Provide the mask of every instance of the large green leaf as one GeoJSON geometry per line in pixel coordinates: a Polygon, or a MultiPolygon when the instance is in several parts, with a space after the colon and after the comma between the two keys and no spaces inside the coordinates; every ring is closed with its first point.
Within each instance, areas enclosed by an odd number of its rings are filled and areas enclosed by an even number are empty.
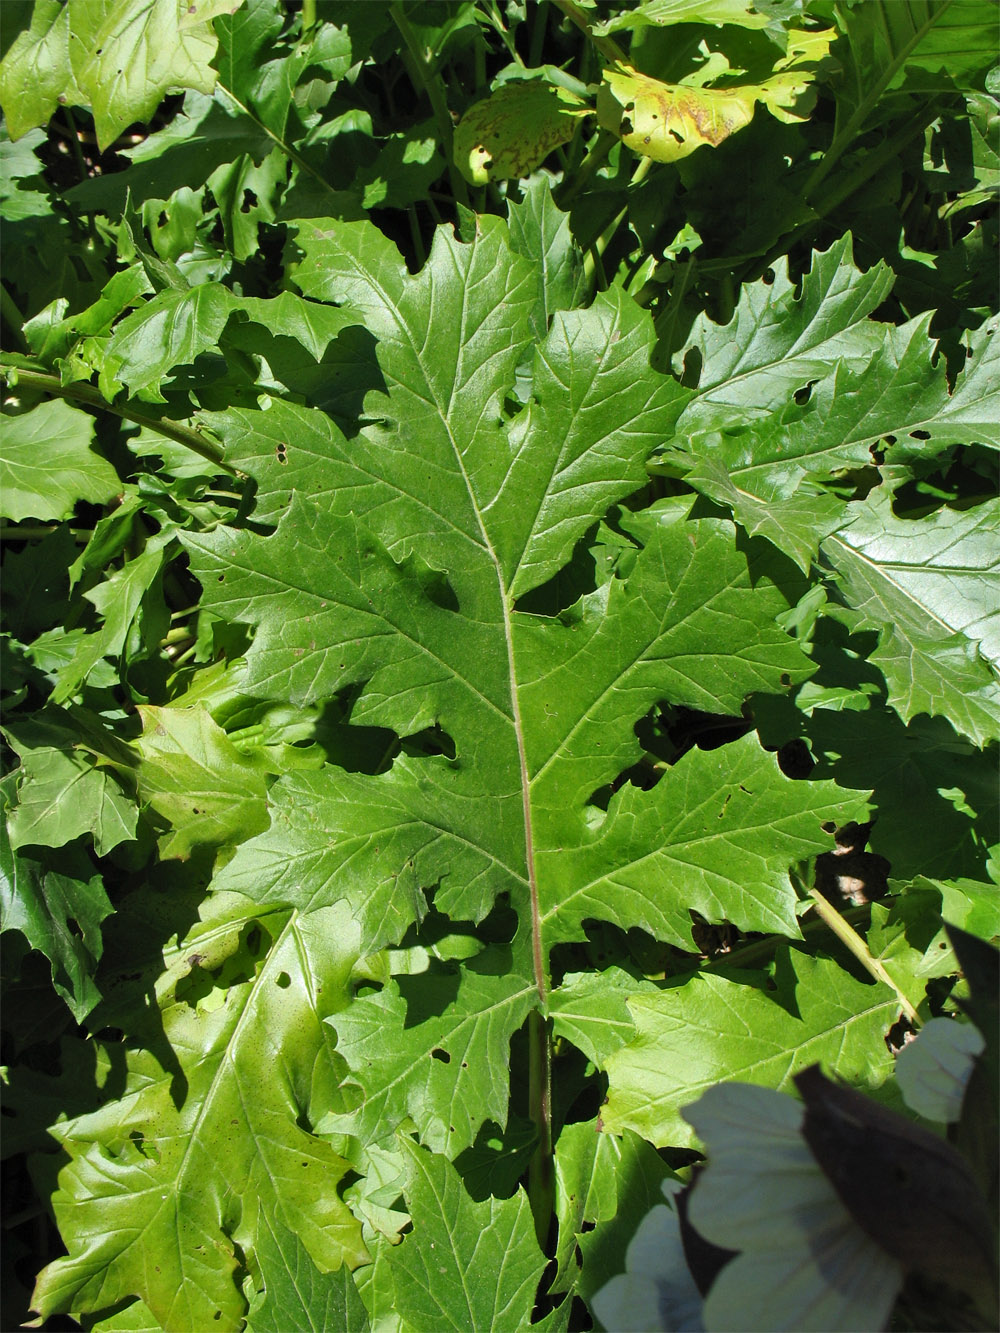
{"type": "Polygon", "coordinates": [[[223,846],[241,841],[266,827],[266,770],[253,758],[241,754],[203,708],[161,708],[149,705],[140,709],[145,728],[135,747],[140,757],[136,774],[140,799],[172,826],[161,839],[161,855],[186,858],[195,846],[223,846]]]}
{"type": "Polygon", "coordinates": [[[843,523],[842,506],[836,496],[809,485],[850,469],[871,465],[873,449],[885,453],[892,462],[932,458],[956,443],[1000,443],[997,426],[1000,397],[996,387],[996,338],[978,337],[975,355],[950,393],[943,364],[932,364],[934,345],[927,335],[927,316],[901,327],[886,327],[883,342],[866,365],[832,353],[833,374],[810,373],[820,384],[804,383],[782,408],[762,418],[753,403],[731,411],[724,423],[697,398],[684,413],[678,428],[688,437],[663,457],[666,470],[683,469],[686,480],[715,501],[728,505],[747,532],[764,535],[807,570],[822,540],[843,523]]]}
{"type": "Polygon", "coordinates": [[[885,674],[889,701],[906,721],[920,713],[945,716],[960,731],[983,743],[1000,735],[1000,688],[996,669],[1000,656],[1000,612],[997,608],[996,577],[1000,562],[1000,505],[991,501],[966,509],[941,508],[929,521],[896,518],[887,495],[878,491],[866,502],[853,522],[823,542],[823,552],[837,573],[843,598],[860,613],[861,623],[879,631],[881,641],[871,658],[885,674]]]}
{"type": "Polygon", "coordinates": [[[22,761],[17,773],[16,803],[7,821],[13,848],[35,845],[61,847],[81,835],[91,834],[97,855],[104,856],[117,845],[135,836],[138,813],[135,803],[112,773],[98,766],[77,720],[43,712],[31,718],[13,717],[4,734],[22,761]]]}
{"type": "Polygon", "coordinates": [[[697,393],[677,425],[680,438],[714,429],[723,431],[733,422],[758,421],[788,410],[796,392],[835,375],[839,367],[858,375],[866,370],[883,342],[883,329],[868,318],[892,289],[892,272],[881,263],[862,273],[853,266],[851,236],[847,235],[824,252],[814,254],[811,269],[798,286],[787,275],[787,264],[776,266],[772,280],[745,285],[731,320],[723,327],[702,316],[695,322],[686,351],[675,360],[697,373],[697,393]]]}
{"type": "Polygon", "coordinates": [[[620,61],[604,70],[597,100],[597,115],[602,126],[620,137],[625,146],[654,161],[675,164],[704,146],[716,147],[752,122],[758,102],[784,123],[807,117],[817,99],[814,85],[817,73],[827,61],[834,29],[789,32],[786,55],[775,61],[774,72],[757,82],[737,83],[728,81],[715,87],[702,86],[709,78],[732,73],[727,58],[712,52],[702,69],[685,76],[679,83],[667,83],[620,61]]]}
{"type": "Polygon", "coordinates": [[[329,1128],[379,1143],[401,1122],[413,1123],[428,1146],[453,1153],[471,1145],[484,1120],[506,1124],[508,1041],[549,989],[547,953],[560,942],[583,939],[593,917],[691,948],[691,910],[753,930],[798,934],[788,867],[829,845],[824,826],[864,814],[864,801],[829,784],[794,783],[752,737],[718,750],[690,752],[648,792],[628,782],[601,805],[599,793],[642,755],[634,727],[661,699],[716,713],[736,713],[752,690],[778,690],[811,670],[800,650],[777,626],[788,571],[767,546],[741,549],[729,522],[691,517],[689,500],[664,501],[641,516],[622,516],[631,568],[554,618],[526,613],[516,601],[559,570],[588,526],[642,478],[644,457],[671,426],[684,393],[649,368],[650,322],[620,293],[599,298],[589,310],[557,313],[532,362],[531,399],[521,411],[503,400],[528,349],[538,298],[536,280],[494,221],[468,246],[439,233],[428,267],[410,278],[383,237],[358,223],[301,222],[297,281],[310,294],[348,300],[374,334],[386,391],[368,395],[362,445],[276,404],[259,416],[266,432],[256,466],[264,494],[284,470],[318,481],[325,453],[322,503],[296,490],[273,536],[227,530],[186,538],[206,607],[255,627],[245,678],[253,694],[307,704],[349,694],[352,722],[405,737],[438,736],[439,755],[402,754],[379,776],[330,768],[281,778],[270,793],[271,828],[241,845],[214,885],[305,912],[343,899],[360,925],[365,951],[396,942],[433,907],[454,919],[481,921],[506,894],[522,922],[509,954],[495,951],[462,968],[395,981],[331,1019],[358,1093],[329,1128]]]}
{"type": "Polygon", "coordinates": [[[763,28],[770,22],[767,14],[757,12],[749,0],[643,0],[636,8],[618,14],[598,25],[596,30],[602,34],[632,28],[647,26],[669,26],[680,23],[700,23],[712,25],[731,24],[748,28],[763,28]]]}
{"type": "Polygon", "coordinates": [[[580,120],[590,112],[580,97],[566,89],[539,79],[504,84],[487,98],[476,103],[467,110],[456,128],[454,140],[454,161],[470,183],[482,185],[491,180],[515,179],[529,174],[558,146],[571,139],[580,120]]]}
{"type": "Polygon", "coordinates": [[[0,66],[0,100],[13,138],[36,126],[44,125],[60,103],[92,107],[99,143],[106,148],[131,122],[149,119],[168,90],[190,88],[209,94],[215,85],[216,74],[210,65],[218,43],[210,21],[221,12],[231,12],[242,0],[206,0],[193,8],[182,0],[72,0],[65,5],[56,0],[36,0],[30,28],[15,39],[0,66]]]}
{"type": "Polygon", "coordinates": [[[630,1004],[637,1035],[608,1060],[609,1097],[601,1118],[609,1133],[631,1128],[658,1145],[691,1143],[694,1139],[680,1112],[714,1083],[730,1078],[782,1090],[790,1087],[793,1074],[816,1061],[854,1085],[877,1087],[891,1074],[892,1059],[882,1038],[899,1014],[899,1002],[888,986],[859,983],[833,961],[789,951],[778,967],[776,991],[757,989],[752,975],[698,975],[655,996],[639,995],[630,1004]]]}
{"type": "Polygon", "coordinates": [[[79,1022],[92,1010],[101,997],[93,977],[102,950],[101,924],[113,909],[98,873],[78,848],[60,854],[58,865],[15,853],[7,829],[7,804],[12,795],[13,775],[5,777],[0,792],[0,928],[4,931],[20,931],[30,947],[45,955],[51,965],[53,985],[79,1022]]]}
{"type": "Polygon", "coordinates": [[[843,5],[841,15],[849,49],[840,95],[854,113],[870,111],[887,89],[900,87],[936,91],[956,86],[969,89],[996,62],[995,7],[987,0],[871,0],[861,5],[843,5]]]}
{"type": "Polygon", "coordinates": [[[186,95],[183,110],[162,129],[154,131],[134,147],[123,149],[121,155],[132,164],[117,172],[84,179],[66,193],[74,206],[85,212],[99,210],[113,216],[123,213],[129,196],[140,202],[170,199],[178,191],[194,191],[205,185],[215,171],[245,156],[259,163],[274,149],[274,142],[253,118],[233,105],[218,89],[213,97],[192,91],[186,95]]]}
{"type": "Polygon", "coordinates": [[[365,1261],[359,1226],[336,1191],[348,1165],[308,1128],[334,1097],[338,1079],[320,1019],[348,998],[350,974],[358,958],[356,928],[338,908],[303,920],[293,913],[259,914],[241,899],[219,895],[188,934],[165,981],[144,1049],[134,1054],[124,1095],[54,1129],[70,1160],[61,1172],[54,1205],[71,1252],[42,1270],[32,1303],[38,1313],[105,1307],[139,1294],[164,1328],[241,1328],[246,1306],[240,1288],[241,1253],[253,1250],[260,1235],[269,1263],[277,1229],[294,1232],[320,1273],[365,1261]]]}
{"type": "Polygon", "coordinates": [[[51,696],[52,703],[62,703],[71,698],[103,658],[121,654],[128,644],[134,656],[140,656],[140,646],[152,647],[166,632],[168,623],[166,610],[157,587],[173,536],[169,531],[163,531],[148,540],[143,551],[85,594],[103,617],[103,624],[93,633],[86,634],[77,645],[72,658],[59,673],[58,683],[51,696]]]}
{"type": "Polygon", "coordinates": [[[324,1272],[317,1268],[296,1229],[287,1225],[276,1216],[261,1213],[254,1253],[264,1282],[264,1295],[250,1307],[247,1327],[250,1333],[325,1333],[336,1329],[338,1333],[368,1333],[369,1321],[351,1273],[345,1265],[333,1272],[324,1272]]]}
{"type": "Polygon", "coordinates": [[[284,336],[295,339],[317,361],[329,343],[345,326],[357,322],[348,314],[306,301],[287,291],[271,299],[237,297],[227,288],[216,283],[205,283],[189,289],[162,291],[119,322],[105,349],[105,373],[156,401],[164,401],[159,387],[172,371],[192,364],[200,353],[216,348],[233,313],[263,325],[279,328],[284,336]]]}
{"type": "Polygon", "coordinates": [[[25,518],[60,519],[68,517],[79,500],[101,504],[115,496],[123,486],[114,467],[91,448],[95,430],[93,417],[57,399],[41,403],[22,415],[4,418],[2,451],[0,455],[0,511],[6,517],[17,521],[25,518]]]}
{"type": "Polygon", "coordinates": [[[411,1213],[419,1220],[393,1256],[396,1306],[405,1329],[453,1330],[464,1333],[472,1329],[488,1329],[498,1333],[519,1333],[530,1321],[538,1283],[546,1261],[536,1241],[529,1203],[523,1190],[510,1200],[491,1199],[478,1204],[469,1199],[458,1175],[447,1159],[403,1141],[408,1167],[407,1200],[411,1213]]]}
{"type": "Polygon", "coordinates": [[[457,978],[453,972],[422,979],[416,988],[394,980],[375,996],[362,998],[329,1020],[337,1032],[337,1048],[361,1087],[350,1112],[327,1121],[324,1127],[351,1134],[367,1145],[391,1137],[392,1128],[412,1118],[427,1146],[450,1157],[472,1145],[481,1124],[488,1119],[505,1126],[509,1093],[509,1046],[512,1034],[521,1026],[532,1006],[533,987],[509,972],[510,957],[502,954],[464,968],[457,978]],[[387,1047],[386,1036],[391,1032],[394,1038],[387,1047]]]}

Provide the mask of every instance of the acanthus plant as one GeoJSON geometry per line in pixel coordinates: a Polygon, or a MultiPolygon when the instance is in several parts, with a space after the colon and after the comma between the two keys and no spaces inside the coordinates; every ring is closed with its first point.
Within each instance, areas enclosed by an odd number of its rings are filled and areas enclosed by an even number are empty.
{"type": "MultiPolygon", "coordinates": [[[[41,1318],[67,1311],[93,1329],[502,1329],[588,1327],[590,1296],[624,1267],[628,1240],[699,1143],[683,1112],[707,1088],[733,1078],[788,1092],[807,1066],[894,1101],[893,1031],[953,1007],[962,985],[944,919],[987,941],[998,933],[989,826],[997,728],[996,514],[987,450],[997,447],[995,315],[949,339],[950,369],[921,314],[888,322],[896,277],[888,262],[857,263],[846,232],[743,283],[721,323],[703,309],[674,348],[675,292],[655,314],[596,265],[539,169],[490,209],[471,209],[452,168],[457,214],[408,262],[365,211],[376,158],[359,158],[354,194],[320,188],[317,151],[361,131],[323,110],[319,83],[346,97],[394,21],[412,73],[416,6],[365,19],[344,5],[288,42],[278,5],[260,0],[200,35],[219,42],[217,94],[193,79],[184,110],[138,146],[126,171],[77,186],[91,218],[89,261],[108,270],[83,300],[46,302],[16,326],[22,352],[6,356],[9,652],[6,919],[12,964],[11,1151],[26,1150],[67,1251],[41,1270],[30,1303],[41,1318]],[[886,900],[837,909],[815,867],[836,865],[837,833],[871,823],[871,848],[891,870],[886,900]],[[149,165],[184,166],[161,212],[149,165]],[[207,175],[182,145],[191,127],[206,158],[237,141],[207,175]]],[[[445,169],[422,150],[387,171],[390,197],[445,169]]],[[[4,146],[27,183],[42,135],[4,146]]],[[[472,25],[500,21],[496,6],[462,6],[472,25]]]]}

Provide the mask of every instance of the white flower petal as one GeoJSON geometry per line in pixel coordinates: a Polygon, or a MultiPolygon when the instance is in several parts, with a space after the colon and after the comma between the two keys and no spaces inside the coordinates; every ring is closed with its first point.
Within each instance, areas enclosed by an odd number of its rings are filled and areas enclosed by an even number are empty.
{"type": "Polygon", "coordinates": [[[610,1333],[703,1333],[701,1314],[701,1297],[687,1267],[680,1236],[679,1219],[671,1207],[656,1206],[641,1222],[626,1252],[626,1273],[616,1276],[590,1299],[591,1310],[610,1333]]]}
{"type": "Polygon", "coordinates": [[[843,1330],[880,1330],[886,1324],[902,1282],[902,1269],[855,1224],[800,1134],[804,1111],[802,1105],[781,1093],[740,1084],[723,1084],[709,1090],[684,1114],[706,1145],[710,1162],[691,1194],[688,1216],[693,1226],[710,1242],[742,1252],[719,1273],[704,1303],[705,1326],[712,1333],[752,1333],[756,1330],[839,1333],[843,1330]]]}
{"type": "Polygon", "coordinates": [[[984,1040],[980,1032],[971,1025],[944,1018],[934,1018],[922,1028],[917,1037],[900,1051],[896,1063],[897,1080],[907,1105],[926,1119],[943,1123],[950,1123],[959,1119],[966,1086],[971,1075],[975,1058],[984,1048],[984,1040]]]}
{"type": "Polygon", "coordinates": [[[886,1327],[903,1277],[899,1266],[874,1244],[844,1212],[842,1225],[830,1227],[813,1240],[812,1250],[802,1244],[768,1251],[751,1248],[725,1267],[714,1283],[704,1303],[705,1327],[711,1333],[875,1333],[886,1327]]]}

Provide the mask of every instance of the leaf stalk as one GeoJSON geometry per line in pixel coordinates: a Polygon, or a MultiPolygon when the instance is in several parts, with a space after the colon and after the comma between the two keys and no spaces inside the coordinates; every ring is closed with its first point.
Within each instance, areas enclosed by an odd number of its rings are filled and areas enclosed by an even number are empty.
{"type": "Polygon", "coordinates": [[[8,364],[0,360],[0,377],[10,380],[16,376],[16,383],[48,394],[77,402],[91,408],[103,410],[141,427],[145,427],[166,438],[183,445],[213,464],[221,471],[233,476],[239,475],[236,469],[224,462],[222,448],[197,429],[137,412],[131,407],[109,403],[93,386],[83,383],[63,384],[57,376],[48,373],[8,364]]]}
{"type": "Polygon", "coordinates": [[[554,1185],[551,1110],[551,1040],[548,1021],[541,1010],[536,1009],[531,1012],[528,1025],[529,1045],[529,1099],[530,1115],[539,1137],[528,1170],[528,1195],[539,1245],[545,1252],[554,1205],[554,1185]]]}
{"type": "Polygon", "coordinates": [[[807,892],[817,913],[828,927],[876,980],[888,986],[895,992],[904,1014],[914,1027],[921,1026],[921,1019],[910,1001],[879,960],[872,955],[866,943],[830,902],[815,887],[807,887],[807,892]]]}

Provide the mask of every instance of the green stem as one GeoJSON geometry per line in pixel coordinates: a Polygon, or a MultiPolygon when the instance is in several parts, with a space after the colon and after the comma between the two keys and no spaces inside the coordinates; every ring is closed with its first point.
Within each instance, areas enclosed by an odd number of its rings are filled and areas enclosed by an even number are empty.
{"type": "Polygon", "coordinates": [[[219,82],[217,86],[242,113],[249,117],[260,130],[302,171],[309,175],[332,193],[336,193],[335,188],[293,148],[271,130],[229,89],[219,82]]]}
{"type": "Polygon", "coordinates": [[[0,542],[26,540],[45,537],[57,530],[58,525],[0,525],[0,542]]]}
{"type": "Polygon", "coordinates": [[[181,642],[188,643],[192,638],[189,627],[185,626],[176,626],[170,629],[167,633],[160,641],[160,647],[164,648],[181,642]]]}
{"type": "Polygon", "coordinates": [[[613,146],[619,142],[618,138],[609,131],[601,130],[595,143],[568,184],[564,181],[559,189],[557,202],[561,211],[568,211],[572,202],[580,192],[586,188],[595,174],[605,163],[613,146]]]}
{"type": "Polygon", "coordinates": [[[66,105],[63,109],[70,129],[69,141],[81,182],[87,179],[88,173],[88,168],[82,153],[80,145],[78,128],[70,106],[66,105]]]}
{"type": "MultiPolygon", "coordinates": [[[[812,205],[816,216],[784,235],[763,259],[758,258],[740,277],[740,282],[746,281],[756,273],[761,273],[770,267],[821,220],[827,216],[864,185],[888,162],[896,160],[903,149],[915,135],[922,132],[935,117],[936,111],[923,107],[904,123],[903,127],[872,152],[865,154],[859,164],[840,179],[825,194],[821,205],[812,205]]],[[[732,266],[745,256],[728,256],[718,260],[701,263],[702,272],[707,273],[724,265],[732,266]]]]}
{"type": "MultiPolygon", "coordinates": [[[[787,937],[779,935],[770,935],[725,953],[721,953],[708,960],[708,966],[740,969],[759,968],[770,960],[779,946],[788,943],[787,937]]],[[[842,915],[843,919],[851,923],[864,923],[871,919],[869,906],[848,908],[842,915]]],[[[802,922],[803,939],[827,928],[825,921],[817,916],[802,922]]]]}
{"type": "Polygon", "coordinates": [[[109,412],[124,420],[149,429],[166,438],[183,445],[213,464],[222,472],[237,476],[238,471],[223,461],[223,449],[194,428],[137,412],[129,406],[122,407],[109,403],[90,385],[82,383],[62,384],[57,376],[13,365],[5,364],[0,358],[0,376],[12,382],[39,390],[52,396],[78,402],[88,407],[109,412]]]}
{"type": "Polygon", "coordinates": [[[914,1027],[920,1027],[921,1021],[916,1010],[909,1000],[878,959],[874,958],[865,942],[839,912],[817,889],[811,887],[806,890],[817,913],[828,927],[875,979],[887,985],[895,992],[904,1014],[914,1027]]]}
{"type": "Polygon", "coordinates": [[[407,210],[407,215],[411,239],[418,268],[423,268],[427,256],[420,230],[415,208],[412,204],[407,210]]]}
{"type": "Polygon", "coordinates": [[[538,1135],[538,1141],[528,1169],[528,1195],[539,1245],[545,1252],[554,1206],[554,1185],[551,1107],[551,1042],[547,1019],[541,1011],[536,1009],[529,1016],[529,1113],[538,1135]]]}
{"type": "Polygon", "coordinates": [[[22,331],[24,320],[13,299],[5,285],[0,284],[0,313],[9,326],[13,338],[18,348],[24,352],[28,349],[22,331]]]}
{"type": "Polygon", "coordinates": [[[810,197],[816,188],[826,177],[864,125],[872,111],[885,92],[892,80],[915,48],[943,16],[949,7],[951,0],[946,0],[943,4],[932,11],[926,23],[914,33],[912,40],[896,53],[894,57],[881,71],[879,76],[855,109],[842,129],[836,132],[833,142],[816,167],[803,191],[806,198],[810,197]]]}
{"type": "Polygon", "coordinates": [[[390,7],[390,13],[404,41],[409,57],[407,64],[415,87],[422,89],[431,105],[448,168],[449,179],[455,200],[470,207],[466,182],[455,166],[453,152],[453,124],[438,81],[429,67],[429,63],[405,14],[400,0],[394,0],[390,7]]]}
{"type": "Polygon", "coordinates": [[[531,68],[535,68],[540,65],[548,23],[549,0],[539,0],[532,22],[532,32],[530,44],[528,63],[531,68]]]}
{"type": "Polygon", "coordinates": [[[573,0],[552,0],[558,9],[585,34],[592,45],[611,63],[627,63],[625,54],[617,44],[610,38],[595,35],[591,30],[590,24],[585,14],[581,11],[573,0]]]}
{"type": "MultiPolygon", "coordinates": [[[[509,30],[505,25],[498,11],[497,0],[493,0],[484,13],[500,37],[512,61],[520,68],[524,68],[524,63],[516,49],[515,43],[509,30]]],[[[486,82],[484,63],[481,77],[478,58],[476,63],[477,87],[484,87],[486,82]]],[[[477,58],[481,53],[485,61],[485,52],[477,43],[476,54],[477,58]]]]}
{"type": "Polygon", "coordinates": [[[316,26],[317,20],[317,7],[316,0],[302,0],[302,29],[303,35],[316,26]]]}

